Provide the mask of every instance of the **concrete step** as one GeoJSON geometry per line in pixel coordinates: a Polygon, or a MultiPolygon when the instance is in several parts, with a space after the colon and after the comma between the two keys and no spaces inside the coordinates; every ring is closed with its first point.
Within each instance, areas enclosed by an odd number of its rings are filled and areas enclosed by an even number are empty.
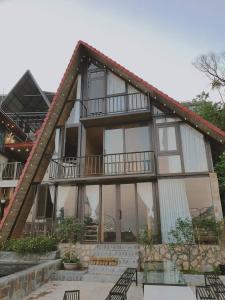
{"type": "MultiPolygon", "coordinates": [[[[90,267],[89,265],[88,272],[90,274],[107,274],[118,275],[123,273],[127,268],[127,266],[105,266],[91,265],[90,267]]],[[[134,266],[129,266],[132,267],[134,266]]]]}
{"type": "Polygon", "coordinates": [[[111,282],[113,287],[113,284],[115,284],[115,282],[119,279],[120,275],[116,274],[118,275],[106,274],[90,274],[88,273],[84,275],[82,279],[83,281],[92,282],[111,282]]]}
{"type": "Polygon", "coordinates": [[[106,250],[94,249],[92,253],[93,256],[112,256],[123,257],[138,256],[138,251],[134,250],[106,250]]]}
{"type": "Polygon", "coordinates": [[[97,244],[95,248],[95,249],[99,249],[104,250],[102,249],[109,250],[137,250],[138,252],[139,246],[138,244],[97,244]]]}

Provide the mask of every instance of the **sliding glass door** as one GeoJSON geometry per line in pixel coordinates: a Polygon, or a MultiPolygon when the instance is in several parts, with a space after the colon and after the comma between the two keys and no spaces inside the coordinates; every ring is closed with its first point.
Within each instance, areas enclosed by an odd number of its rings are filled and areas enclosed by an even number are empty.
{"type": "Polygon", "coordinates": [[[117,174],[124,173],[124,156],[123,154],[124,150],[124,146],[123,129],[119,128],[120,129],[115,129],[105,130],[104,141],[104,168],[105,174],[117,174]]]}
{"type": "Polygon", "coordinates": [[[156,211],[154,202],[152,182],[147,182],[145,183],[140,183],[105,185],[102,186],[102,198],[101,221],[101,242],[136,242],[139,233],[147,228],[157,232],[156,211]]]}
{"type": "Polygon", "coordinates": [[[119,240],[120,239],[119,228],[119,210],[117,198],[117,186],[115,185],[103,185],[102,188],[102,207],[101,228],[101,241],[104,242],[115,242],[119,240]]]}
{"type": "Polygon", "coordinates": [[[126,174],[138,172],[147,172],[151,170],[151,166],[152,160],[150,151],[150,143],[149,126],[137,126],[133,125],[128,127],[123,128],[109,129],[105,129],[104,134],[104,160],[105,174],[121,174],[126,173],[126,174]]]}

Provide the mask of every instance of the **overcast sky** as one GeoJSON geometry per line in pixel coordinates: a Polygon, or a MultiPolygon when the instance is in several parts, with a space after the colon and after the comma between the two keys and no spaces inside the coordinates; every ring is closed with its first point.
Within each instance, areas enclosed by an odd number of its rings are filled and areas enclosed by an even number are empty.
{"type": "MultiPolygon", "coordinates": [[[[0,93],[9,91],[27,69],[30,69],[42,89],[54,92],[57,88],[78,40],[84,40],[161,90],[180,101],[191,99],[203,90],[210,91],[209,81],[191,64],[198,55],[212,51],[219,53],[225,51],[225,0],[71,0],[0,0],[0,93]]],[[[212,97],[217,100],[217,93],[212,97]]]]}

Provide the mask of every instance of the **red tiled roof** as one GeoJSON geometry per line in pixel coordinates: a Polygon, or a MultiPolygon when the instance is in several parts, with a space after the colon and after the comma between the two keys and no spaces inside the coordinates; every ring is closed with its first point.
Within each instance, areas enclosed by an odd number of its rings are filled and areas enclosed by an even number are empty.
{"type": "MultiPolygon", "coordinates": [[[[88,53],[111,69],[122,77],[125,77],[138,87],[146,92],[148,92],[162,104],[168,107],[174,111],[178,115],[194,126],[199,128],[202,131],[211,136],[221,143],[225,143],[225,132],[206,120],[196,113],[184,106],[180,103],[150,84],[139,77],[113,60],[95,48],[91,46],[85,42],[79,41],[76,47],[76,51],[79,51],[81,47],[86,50],[88,53]]],[[[67,76],[65,72],[64,77],[67,76]]],[[[72,54],[75,56],[75,53],[72,54]]]]}

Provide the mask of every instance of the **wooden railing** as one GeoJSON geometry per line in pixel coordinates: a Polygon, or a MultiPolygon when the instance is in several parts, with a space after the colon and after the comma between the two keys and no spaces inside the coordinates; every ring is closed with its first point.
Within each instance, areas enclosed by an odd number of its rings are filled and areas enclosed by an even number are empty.
{"type": "Polygon", "coordinates": [[[125,113],[135,111],[145,111],[150,109],[150,107],[147,95],[140,93],[132,93],[128,94],[120,94],[99,98],[90,99],[86,100],[80,100],[81,106],[81,118],[89,118],[104,115],[112,114],[125,113]]]}
{"type": "Polygon", "coordinates": [[[154,151],[142,151],[140,152],[117,153],[113,154],[92,155],[81,157],[67,157],[63,158],[55,159],[50,162],[49,171],[49,179],[67,179],[79,177],[98,176],[124,175],[133,174],[151,173],[154,174],[155,172],[155,166],[154,151]]]}
{"type": "Polygon", "coordinates": [[[7,163],[0,163],[0,180],[15,180],[19,179],[21,173],[23,168],[23,163],[19,162],[9,162],[7,163]]]}

